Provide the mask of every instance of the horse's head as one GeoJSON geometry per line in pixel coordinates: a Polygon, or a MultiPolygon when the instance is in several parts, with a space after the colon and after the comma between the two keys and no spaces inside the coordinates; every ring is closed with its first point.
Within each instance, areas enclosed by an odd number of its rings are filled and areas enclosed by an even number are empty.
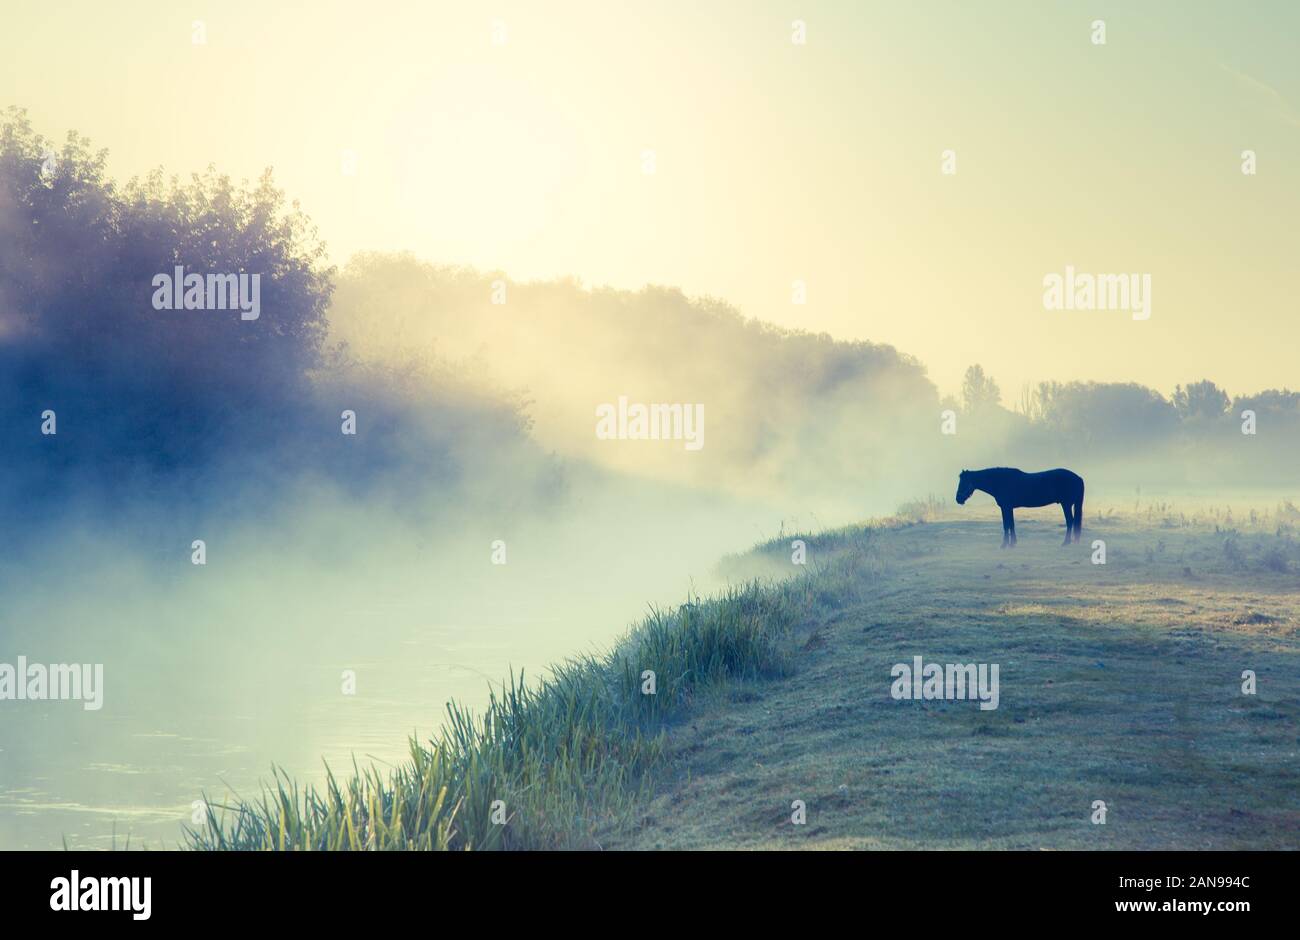
{"type": "Polygon", "coordinates": [[[975,487],[970,470],[961,470],[959,477],[959,482],[956,494],[956,502],[959,504],[964,504],[974,491],[975,487]]]}

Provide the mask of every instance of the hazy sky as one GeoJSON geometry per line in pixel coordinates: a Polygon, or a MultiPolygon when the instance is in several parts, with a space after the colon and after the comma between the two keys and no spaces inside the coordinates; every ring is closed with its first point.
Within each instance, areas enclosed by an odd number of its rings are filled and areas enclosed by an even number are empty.
{"type": "Polygon", "coordinates": [[[1143,381],[1169,393],[1175,383],[1211,376],[1233,392],[1300,383],[1295,275],[1300,194],[1300,6],[1278,3],[885,2],[450,2],[88,1],[7,8],[0,52],[6,64],[3,103],[27,107],[38,130],[57,139],[74,128],[111,151],[110,170],[122,179],[159,165],[182,174],[211,164],[239,178],[273,165],[278,181],[318,223],[337,262],[359,249],[408,249],[427,259],[503,270],[516,279],[573,274],[588,283],[634,288],[651,281],[728,299],[747,314],[840,337],[888,342],[921,358],[942,390],[954,391],[966,364],[980,361],[1013,401],[1024,381],[1082,378],[1143,381]],[[1125,311],[1044,311],[1042,277],[1070,266],[1095,273],[1150,273],[1151,318],[1135,323],[1125,311]],[[1257,151],[1258,175],[1240,172],[1244,149],[1257,151]],[[956,151],[956,175],[939,172],[944,149],[956,151]],[[1106,20],[1106,45],[1092,44],[1092,20],[1106,20]],[[792,281],[807,282],[807,304],[791,303],[792,281]],[[791,42],[795,19],[806,21],[807,44],[791,42]],[[204,22],[206,45],[192,43],[193,20],[204,22]],[[342,172],[346,150],[356,151],[355,175],[342,172]],[[654,174],[644,173],[644,151],[654,150],[654,174]]]}

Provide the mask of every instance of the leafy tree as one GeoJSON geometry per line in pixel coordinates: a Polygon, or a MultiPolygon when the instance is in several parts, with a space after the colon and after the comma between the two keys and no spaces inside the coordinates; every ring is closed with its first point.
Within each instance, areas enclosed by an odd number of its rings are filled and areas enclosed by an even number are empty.
{"type": "Polygon", "coordinates": [[[309,395],[309,372],[321,362],[331,284],[322,244],[297,206],[288,207],[267,172],[255,186],[238,186],[212,170],[183,182],[156,172],[121,189],[104,177],[105,152],[91,152],[86,139],[72,132],[60,149],[34,133],[24,111],[9,108],[0,119],[0,227],[5,246],[0,261],[0,384],[16,389],[6,404],[18,416],[54,409],[74,449],[63,452],[83,467],[97,461],[140,462],[158,467],[200,463],[211,454],[252,447],[282,432],[282,418],[309,395]],[[153,309],[154,276],[172,273],[179,264],[187,274],[260,274],[260,318],[244,322],[237,311],[153,309]]]}
{"type": "Polygon", "coordinates": [[[1300,392],[1294,392],[1287,389],[1270,389],[1248,396],[1240,396],[1234,400],[1232,411],[1238,412],[1242,409],[1251,409],[1259,412],[1295,418],[1300,416],[1300,392]]]}
{"type": "Polygon", "coordinates": [[[996,382],[984,373],[982,366],[976,364],[969,367],[965,373],[961,392],[966,411],[975,411],[998,405],[1001,399],[1001,392],[996,382]]]}
{"type": "Polygon", "coordinates": [[[1172,400],[1180,419],[1185,420],[1200,418],[1213,419],[1222,417],[1227,411],[1230,405],[1230,397],[1213,382],[1209,380],[1203,380],[1188,385],[1185,389],[1180,385],[1176,387],[1172,400]]]}

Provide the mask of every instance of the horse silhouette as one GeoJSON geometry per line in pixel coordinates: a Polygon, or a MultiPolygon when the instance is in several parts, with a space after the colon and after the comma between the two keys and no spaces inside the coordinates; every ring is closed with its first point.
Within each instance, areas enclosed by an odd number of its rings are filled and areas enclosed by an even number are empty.
{"type": "Polygon", "coordinates": [[[1040,507],[1055,503],[1061,504],[1066,519],[1066,532],[1064,544],[1080,540],[1084,483],[1083,479],[1072,471],[1061,468],[1035,473],[1027,473],[1015,468],[996,467],[979,470],[961,470],[956,497],[957,504],[964,504],[975,490],[982,490],[993,497],[1001,509],[1003,522],[1003,548],[1016,545],[1013,509],[1023,507],[1040,507]]]}

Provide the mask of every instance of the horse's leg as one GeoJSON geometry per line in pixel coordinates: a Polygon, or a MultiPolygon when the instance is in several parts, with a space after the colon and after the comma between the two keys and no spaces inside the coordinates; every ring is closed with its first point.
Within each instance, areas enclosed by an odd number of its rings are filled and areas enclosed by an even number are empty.
{"type": "Polygon", "coordinates": [[[1060,505],[1062,507],[1065,519],[1065,537],[1063,545],[1068,545],[1072,542],[1073,524],[1073,520],[1071,512],[1071,507],[1069,501],[1062,501],[1060,505]]]}
{"type": "Polygon", "coordinates": [[[1003,547],[1014,546],[1015,540],[1013,511],[1011,507],[1003,507],[1002,511],[1004,534],[1003,547]]]}

